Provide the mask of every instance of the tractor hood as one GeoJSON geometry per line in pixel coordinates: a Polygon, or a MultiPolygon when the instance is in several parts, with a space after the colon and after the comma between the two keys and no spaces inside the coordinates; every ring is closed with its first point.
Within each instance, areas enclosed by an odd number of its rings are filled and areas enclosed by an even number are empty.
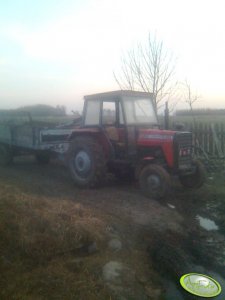
{"type": "Polygon", "coordinates": [[[140,129],[138,134],[138,138],[137,142],[139,146],[147,148],[149,147],[154,148],[161,149],[167,162],[168,166],[172,168],[174,165],[174,155],[176,156],[180,153],[179,155],[189,155],[190,151],[192,137],[190,132],[173,131],[169,130],[149,129],[140,129]]]}
{"type": "Polygon", "coordinates": [[[145,145],[147,142],[148,146],[150,142],[162,144],[160,143],[164,142],[170,142],[172,141],[174,136],[176,133],[176,131],[167,130],[151,129],[140,129],[139,132],[138,139],[138,143],[141,144],[145,145]]]}

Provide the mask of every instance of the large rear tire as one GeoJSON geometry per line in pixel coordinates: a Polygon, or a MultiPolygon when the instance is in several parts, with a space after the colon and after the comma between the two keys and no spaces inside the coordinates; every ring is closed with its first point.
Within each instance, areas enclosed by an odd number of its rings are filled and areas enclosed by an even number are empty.
{"type": "Polygon", "coordinates": [[[148,165],[143,168],[140,172],[139,177],[139,184],[142,191],[145,196],[156,199],[156,200],[164,198],[167,194],[170,189],[171,185],[170,175],[168,173],[164,168],[158,165],[152,164],[153,165],[148,165]]]}
{"type": "Polygon", "coordinates": [[[12,161],[13,160],[13,156],[12,151],[9,146],[2,144],[0,144],[0,164],[1,166],[5,166],[9,165],[12,161]]]}
{"type": "Polygon", "coordinates": [[[88,137],[76,137],[71,143],[70,147],[68,151],[68,164],[70,171],[72,177],[76,185],[86,188],[91,187],[96,187],[101,185],[105,181],[106,175],[106,167],[105,156],[103,150],[101,146],[94,138],[88,137]]]}
{"type": "Polygon", "coordinates": [[[195,172],[192,174],[191,174],[184,176],[180,176],[180,181],[183,186],[189,188],[200,188],[204,183],[206,179],[206,172],[204,166],[200,161],[194,159],[193,164],[195,167],[195,172]]]}

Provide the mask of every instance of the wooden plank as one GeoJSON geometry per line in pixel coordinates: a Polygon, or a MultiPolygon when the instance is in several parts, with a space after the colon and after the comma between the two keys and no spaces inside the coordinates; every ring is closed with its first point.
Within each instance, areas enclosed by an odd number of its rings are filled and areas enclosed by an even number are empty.
{"type": "Polygon", "coordinates": [[[219,129],[218,124],[214,124],[212,123],[211,125],[213,138],[214,148],[214,154],[219,157],[223,157],[223,155],[219,139],[218,138],[218,131],[219,129]]]}
{"type": "Polygon", "coordinates": [[[210,125],[209,128],[209,152],[212,156],[213,152],[213,143],[212,130],[210,125]]]}
{"type": "Polygon", "coordinates": [[[221,147],[223,152],[223,156],[225,156],[225,137],[224,124],[222,123],[220,124],[221,132],[221,138],[220,136],[221,140],[221,147]]]}

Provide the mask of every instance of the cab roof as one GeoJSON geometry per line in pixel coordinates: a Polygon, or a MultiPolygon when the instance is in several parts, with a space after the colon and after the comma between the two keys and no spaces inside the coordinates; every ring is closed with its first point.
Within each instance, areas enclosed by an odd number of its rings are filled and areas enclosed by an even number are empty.
{"type": "Polygon", "coordinates": [[[84,96],[84,99],[87,100],[103,100],[103,99],[107,101],[113,100],[113,101],[117,100],[117,101],[121,99],[122,96],[139,97],[148,98],[152,99],[153,94],[152,93],[136,91],[128,90],[119,90],[115,91],[111,91],[109,92],[100,93],[89,95],[84,96]]]}

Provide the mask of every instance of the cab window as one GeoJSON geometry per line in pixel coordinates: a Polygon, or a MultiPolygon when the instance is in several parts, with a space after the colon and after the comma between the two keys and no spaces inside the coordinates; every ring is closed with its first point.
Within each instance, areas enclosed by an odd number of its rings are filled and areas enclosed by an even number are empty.
{"type": "Polygon", "coordinates": [[[124,119],[122,111],[122,106],[120,101],[119,103],[119,123],[120,125],[124,125],[124,119]]]}
{"type": "Polygon", "coordinates": [[[99,125],[100,115],[100,113],[101,101],[97,100],[88,100],[86,104],[86,112],[85,121],[85,125],[91,126],[92,125],[99,125]]]}
{"type": "Polygon", "coordinates": [[[115,127],[116,121],[116,108],[115,101],[111,102],[105,101],[103,103],[102,117],[102,121],[103,125],[114,125],[115,127]]]}

